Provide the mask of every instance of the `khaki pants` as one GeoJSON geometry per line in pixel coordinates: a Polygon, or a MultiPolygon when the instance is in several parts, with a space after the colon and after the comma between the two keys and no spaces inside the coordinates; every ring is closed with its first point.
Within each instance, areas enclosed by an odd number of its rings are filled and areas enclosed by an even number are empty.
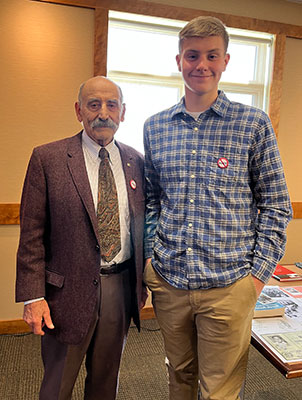
{"type": "Polygon", "coordinates": [[[150,262],[144,271],[144,279],[152,293],[152,300],[154,308],[164,339],[169,380],[169,400],[196,400],[199,380],[201,400],[239,400],[239,393],[245,379],[251,333],[251,323],[257,296],[252,277],[248,276],[225,288],[216,288],[205,290],[185,290],[177,289],[170,285],[156,273],[150,262]]]}

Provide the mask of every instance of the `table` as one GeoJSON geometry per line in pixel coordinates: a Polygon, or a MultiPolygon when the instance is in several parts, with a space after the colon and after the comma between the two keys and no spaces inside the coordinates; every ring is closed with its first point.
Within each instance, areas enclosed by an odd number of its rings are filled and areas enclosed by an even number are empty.
{"type": "MultiPolygon", "coordinates": [[[[252,335],[251,342],[254,347],[267,359],[287,378],[291,378],[302,377],[302,359],[297,361],[285,362],[279,357],[277,353],[272,350],[261,338],[259,334],[252,328],[252,335]]],[[[267,285],[271,286],[288,287],[298,286],[302,286],[302,281],[288,282],[280,282],[272,277],[267,285]]],[[[302,275],[302,270],[294,265],[284,265],[284,266],[294,272],[298,273],[302,275]]],[[[274,317],[268,319],[272,320],[275,319],[274,317]]],[[[301,324],[302,326],[302,319],[301,324]]]]}

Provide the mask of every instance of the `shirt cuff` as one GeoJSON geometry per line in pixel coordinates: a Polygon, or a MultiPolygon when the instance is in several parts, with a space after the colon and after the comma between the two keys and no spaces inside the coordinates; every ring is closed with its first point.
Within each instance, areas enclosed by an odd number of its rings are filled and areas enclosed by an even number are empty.
{"type": "Polygon", "coordinates": [[[275,269],[276,265],[272,264],[272,263],[255,256],[253,260],[253,265],[251,271],[252,275],[264,283],[267,284],[271,277],[275,269]]]}
{"type": "Polygon", "coordinates": [[[38,298],[30,300],[24,302],[24,305],[31,304],[31,303],[39,301],[44,300],[44,297],[40,298],[38,298]]]}

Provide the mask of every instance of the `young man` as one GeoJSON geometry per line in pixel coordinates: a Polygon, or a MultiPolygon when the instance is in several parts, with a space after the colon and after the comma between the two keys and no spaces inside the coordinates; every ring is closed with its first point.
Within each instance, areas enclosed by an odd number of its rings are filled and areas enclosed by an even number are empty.
{"type": "Polygon", "coordinates": [[[291,207],[275,136],[268,116],[262,110],[229,101],[223,92],[218,90],[218,83],[231,58],[227,53],[228,35],[222,22],[212,17],[198,17],[187,24],[179,34],[179,55],[175,57],[185,85],[185,96],[178,104],[148,119],[144,127],[146,191],[145,269],[144,278],[153,295],[153,304],[164,338],[169,378],[169,400],[196,400],[200,381],[200,397],[204,400],[237,400],[245,378],[253,310],[258,296],[284,252],[286,227],[291,217],[291,207]]]}

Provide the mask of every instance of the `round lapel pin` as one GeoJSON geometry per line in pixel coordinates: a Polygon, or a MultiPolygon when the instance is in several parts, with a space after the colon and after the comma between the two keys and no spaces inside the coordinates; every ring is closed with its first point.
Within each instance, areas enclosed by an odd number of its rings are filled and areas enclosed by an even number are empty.
{"type": "Polygon", "coordinates": [[[220,167],[218,168],[224,169],[228,167],[229,163],[229,161],[224,157],[222,157],[218,159],[217,164],[220,167]]]}
{"type": "Polygon", "coordinates": [[[137,186],[136,182],[132,179],[131,181],[130,179],[130,185],[133,190],[135,190],[137,186]]]}

